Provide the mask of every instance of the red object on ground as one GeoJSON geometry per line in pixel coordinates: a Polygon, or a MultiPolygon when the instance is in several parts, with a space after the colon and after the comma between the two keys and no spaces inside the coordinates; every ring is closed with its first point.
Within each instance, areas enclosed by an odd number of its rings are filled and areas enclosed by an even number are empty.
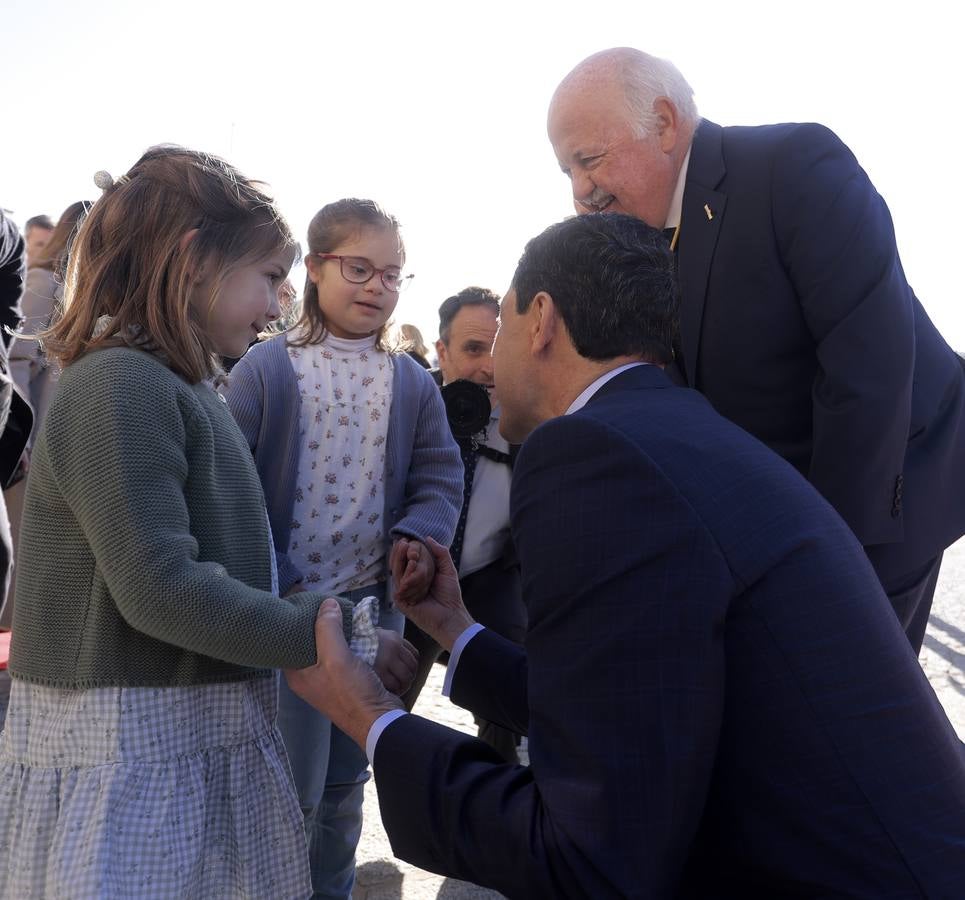
{"type": "Polygon", "coordinates": [[[5,632],[0,632],[0,670],[6,670],[7,668],[11,638],[12,634],[9,630],[5,632]]]}

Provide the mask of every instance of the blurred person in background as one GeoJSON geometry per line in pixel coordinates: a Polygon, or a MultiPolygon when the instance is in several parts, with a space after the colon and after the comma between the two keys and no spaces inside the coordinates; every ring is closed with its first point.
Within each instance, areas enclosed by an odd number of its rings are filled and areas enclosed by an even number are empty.
{"type": "Polygon", "coordinates": [[[54,229],[54,223],[48,215],[37,215],[28,219],[24,228],[24,234],[28,266],[33,265],[36,257],[45,246],[51,236],[54,229]]]}
{"type": "Polygon", "coordinates": [[[399,349],[405,352],[424,368],[431,369],[431,364],[428,357],[429,352],[421,332],[416,326],[408,323],[404,323],[399,326],[398,332],[399,336],[399,349]]]}
{"type": "MultiPolygon", "coordinates": [[[[16,468],[31,430],[32,414],[29,404],[21,397],[8,373],[7,356],[9,343],[21,320],[20,300],[23,291],[25,259],[25,242],[14,224],[0,208],[0,483],[6,484],[16,468]]],[[[8,589],[8,576],[11,569],[13,546],[4,501],[0,495],[0,605],[4,602],[8,589]]],[[[10,685],[9,677],[4,667],[0,673],[0,728],[5,717],[10,685]]],[[[6,648],[3,652],[5,665],[6,648]]]]}
{"type": "MultiPolygon", "coordinates": [[[[10,374],[22,395],[32,406],[34,420],[34,434],[39,433],[56,386],[58,367],[49,363],[37,335],[50,326],[56,309],[61,301],[69,253],[73,238],[91,205],[90,201],[78,201],[67,207],[43,244],[35,250],[28,263],[24,292],[21,303],[23,320],[20,331],[9,350],[10,374]]],[[[15,555],[18,544],[31,442],[27,441],[10,483],[5,487],[4,494],[15,555]]],[[[0,627],[9,628],[12,620],[17,570],[13,569],[6,603],[0,610],[0,627]]],[[[33,234],[40,225],[30,229],[29,224],[26,232],[33,234]]],[[[29,248],[30,236],[25,240],[29,248]]]]}

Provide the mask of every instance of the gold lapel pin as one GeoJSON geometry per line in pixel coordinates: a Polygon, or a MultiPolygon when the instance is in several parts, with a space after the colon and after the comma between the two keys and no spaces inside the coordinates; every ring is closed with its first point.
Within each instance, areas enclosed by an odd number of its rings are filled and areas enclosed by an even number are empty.
{"type": "Polygon", "coordinates": [[[706,214],[709,222],[713,219],[713,212],[708,204],[704,204],[703,208],[706,214]]]}

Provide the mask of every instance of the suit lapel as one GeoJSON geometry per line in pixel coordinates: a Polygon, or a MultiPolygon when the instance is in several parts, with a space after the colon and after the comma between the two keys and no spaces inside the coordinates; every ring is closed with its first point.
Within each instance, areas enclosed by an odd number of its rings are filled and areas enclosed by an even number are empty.
{"type": "Polygon", "coordinates": [[[722,152],[722,128],[714,123],[703,119],[694,136],[682,204],[680,241],[678,249],[678,275],[681,293],[680,327],[687,385],[695,387],[701,324],[710,270],[726,206],[726,195],[715,190],[726,174],[722,152]]]}

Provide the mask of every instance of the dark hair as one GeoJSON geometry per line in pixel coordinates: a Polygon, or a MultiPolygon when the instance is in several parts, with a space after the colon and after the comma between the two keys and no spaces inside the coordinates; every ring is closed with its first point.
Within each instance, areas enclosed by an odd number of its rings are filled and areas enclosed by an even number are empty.
{"type": "Polygon", "coordinates": [[[39,228],[47,230],[54,230],[54,223],[49,215],[43,214],[28,218],[24,227],[24,235],[28,234],[33,228],[39,228]]]}
{"type": "Polygon", "coordinates": [[[39,251],[37,259],[33,262],[32,267],[48,269],[62,280],[65,274],[71,245],[83,218],[93,205],[90,201],[79,201],[70,205],[61,215],[46,245],[39,251]]]}
{"type": "Polygon", "coordinates": [[[93,349],[132,343],[160,354],[170,367],[192,384],[218,373],[220,367],[215,350],[191,301],[198,273],[207,269],[211,276],[205,300],[208,310],[217,299],[226,278],[237,268],[286,249],[294,255],[295,242],[288,227],[260,183],[247,179],[235,168],[215,156],[175,146],[165,145],[150,148],[127,173],[108,186],[84,219],[71,250],[66,279],[62,318],[44,336],[48,350],[66,366],[93,349]],[[181,241],[192,231],[197,232],[185,247],[181,241]]]}
{"type": "Polygon", "coordinates": [[[652,363],[668,363],[673,359],[672,347],[677,330],[678,296],[671,251],[662,233],[632,216],[613,213],[594,213],[569,218],[553,225],[527,243],[513,278],[517,311],[524,315],[538,291],[548,292],[561,315],[578,354],[594,361],[605,361],[620,356],[638,356],[652,363]]]}
{"type": "Polygon", "coordinates": [[[471,286],[444,300],[439,309],[439,336],[443,343],[448,347],[451,325],[460,310],[465,307],[485,305],[491,308],[498,316],[499,310],[500,296],[491,290],[476,286],[471,286]]]}
{"type": "MultiPolygon", "coordinates": [[[[403,260],[405,256],[399,221],[374,201],[365,199],[347,198],[326,205],[317,212],[309,224],[308,233],[308,256],[321,253],[329,253],[367,228],[393,231],[398,235],[399,245],[403,260]]],[[[326,335],[327,329],[318,294],[318,289],[309,272],[306,276],[306,282],[303,294],[301,314],[293,329],[300,333],[287,341],[292,346],[300,347],[319,343],[326,335]]],[[[376,348],[389,351],[386,340],[388,323],[384,323],[376,334],[376,348]]]]}

